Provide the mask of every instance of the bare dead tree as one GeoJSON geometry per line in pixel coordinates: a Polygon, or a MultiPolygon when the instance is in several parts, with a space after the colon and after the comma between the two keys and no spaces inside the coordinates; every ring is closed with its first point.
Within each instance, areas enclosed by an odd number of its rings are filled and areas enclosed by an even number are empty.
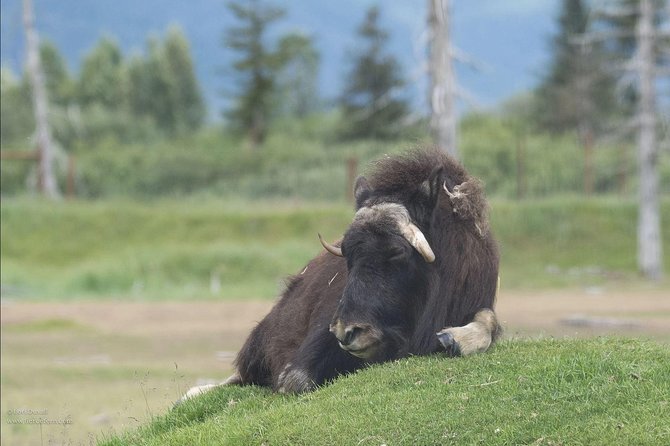
{"type": "Polygon", "coordinates": [[[597,15],[612,18],[630,16],[637,16],[637,21],[634,34],[622,29],[606,33],[594,33],[588,37],[594,40],[604,40],[630,37],[634,37],[636,52],[623,66],[625,73],[621,78],[636,86],[637,98],[636,113],[632,120],[633,126],[636,130],[638,171],[639,179],[638,206],[637,247],[638,268],[645,277],[652,280],[660,280],[663,275],[663,261],[661,223],[659,196],[659,179],[658,164],[659,152],[657,130],[656,78],[661,69],[657,67],[657,46],[664,33],[655,23],[655,10],[652,0],[638,0],[635,8],[626,7],[596,10],[597,15]]]}
{"type": "Polygon", "coordinates": [[[436,144],[451,155],[458,158],[459,154],[457,143],[455,102],[456,96],[456,81],[454,71],[453,54],[450,36],[450,17],[449,0],[428,0],[428,6],[429,14],[428,19],[430,44],[429,59],[430,94],[429,101],[431,108],[431,130],[436,144]]]}
{"type": "Polygon", "coordinates": [[[653,19],[654,9],[650,0],[639,0],[639,17],[636,30],[637,56],[634,64],[638,79],[638,87],[639,95],[637,111],[638,130],[637,137],[639,173],[638,255],[638,264],[641,271],[646,277],[655,280],[661,280],[663,273],[663,260],[659,200],[658,152],[656,109],[655,69],[654,43],[656,36],[653,19]]]}
{"type": "Polygon", "coordinates": [[[36,126],[36,141],[39,155],[38,168],[38,186],[41,193],[52,200],[61,196],[59,191],[54,172],[54,148],[48,118],[48,101],[45,84],[44,74],[41,65],[39,46],[39,38],[35,27],[32,0],[23,0],[23,19],[26,37],[27,67],[31,83],[32,91],[33,110],[36,126]]]}

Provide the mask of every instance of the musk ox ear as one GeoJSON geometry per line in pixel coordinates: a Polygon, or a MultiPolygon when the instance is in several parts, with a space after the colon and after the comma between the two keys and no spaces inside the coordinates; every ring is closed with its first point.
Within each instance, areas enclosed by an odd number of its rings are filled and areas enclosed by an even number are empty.
{"type": "Polygon", "coordinates": [[[372,191],[367,180],[364,176],[359,176],[355,182],[354,191],[354,196],[357,210],[361,208],[366,200],[371,195],[372,191]]]}

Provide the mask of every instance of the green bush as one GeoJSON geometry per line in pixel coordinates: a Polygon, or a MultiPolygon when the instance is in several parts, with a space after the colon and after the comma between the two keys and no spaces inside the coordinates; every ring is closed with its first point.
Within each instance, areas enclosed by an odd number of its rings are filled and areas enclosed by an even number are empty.
{"type": "MultiPolygon", "coordinates": [[[[574,134],[554,135],[529,132],[513,122],[492,114],[477,115],[473,114],[463,120],[461,126],[461,151],[463,162],[472,174],[484,179],[489,196],[510,198],[520,195],[519,187],[525,188],[525,197],[540,197],[555,194],[575,194],[584,192],[585,159],[584,150],[574,134]]],[[[637,172],[633,145],[629,143],[604,143],[594,145],[592,161],[595,193],[633,192],[635,188],[637,172]]],[[[670,179],[670,156],[661,157],[660,173],[663,183],[670,179]]],[[[663,190],[669,192],[670,188],[666,185],[663,190]]]]}
{"type": "MultiPolygon", "coordinates": [[[[79,196],[91,198],[116,197],[150,198],[166,196],[207,195],[253,199],[291,198],[313,200],[344,200],[349,189],[346,164],[349,158],[357,158],[359,173],[363,172],[370,161],[426,143],[428,131],[425,123],[419,122],[398,141],[363,140],[344,143],[337,139],[338,114],[315,115],[302,120],[283,119],[276,122],[264,146],[252,153],[247,143],[217,129],[206,129],[192,135],[166,140],[151,122],[132,120],[132,126],[128,117],[93,107],[83,115],[81,129],[61,129],[73,142],[69,149],[77,158],[76,192],[79,196]]],[[[516,198],[522,191],[527,198],[582,193],[584,186],[584,153],[575,136],[558,136],[522,131],[519,125],[493,114],[467,116],[461,122],[460,151],[464,165],[471,173],[484,181],[489,197],[516,198]]],[[[633,194],[637,186],[634,149],[631,145],[595,145],[593,156],[595,192],[633,194]]],[[[6,196],[19,194],[26,189],[27,162],[2,162],[2,195],[6,196]]],[[[670,156],[660,156],[661,189],[670,194],[670,156]]],[[[59,176],[64,177],[66,172],[62,167],[59,176]]]]}

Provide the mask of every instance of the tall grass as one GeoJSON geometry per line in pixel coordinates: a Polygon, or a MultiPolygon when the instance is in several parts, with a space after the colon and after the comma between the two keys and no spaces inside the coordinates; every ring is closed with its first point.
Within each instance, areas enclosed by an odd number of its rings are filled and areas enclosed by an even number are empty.
{"type": "MultiPolygon", "coordinates": [[[[4,199],[2,203],[1,249],[3,297],[32,298],[118,297],[123,298],[273,298],[282,287],[282,278],[297,271],[321,249],[316,236],[319,231],[332,241],[341,235],[351,220],[354,211],[345,203],[320,204],[256,202],[251,203],[214,200],[166,200],[148,203],[120,201],[51,203],[43,201],[4,199]]],[[[502,286],[508,288],[532,288],[621,284],[636,279],[636,208],[632,202],[609,198],[593,200],[578,198],[554,198],[522,202],[494,200],[491,214],[493,226],[500,243],[502,256],[501,272],[502,286]]],[[[665,252],[670,252],[670,225],[664,225],[665,252]]],[[[670,202],[663,204],[663,221],[670,220],[670,202]]]]}
{"type": "Polygon", "coordinates": [[[166,202],[148,204],[126,202],[71,202],[54,205],[46,202],[4,200],[2,204],[2,280],[6,295],[49,297],[107,296],[169,298],[204,298],[219,293],[226,297],[270,297],[276,293],[283,276],[294,271],[317,250],[316,228],[326,233],[337,234],[336,227],[344,227],[349,216],[344,207],[290,206],[258,205],[250,209],[213,202],[202,203],[166,202]]]}
{"type": "MultiPolygon", "coordinates": [[[[491,213],[492,223],[501,244],[503,283],[511,287],[588,286],[637,280],[637,205],[631,200],[625,200],[618,197],[601,197],[594,199],[575,197],[555,197],[550,199],[520,201],[495,201],[491,213]]],[[[670,225],[664,224],[662,228],[665,253],[670,247],[670,225]]],[[[670,221],[670,203],[666,200],[662,206],[662,222],[670,221]]]]}

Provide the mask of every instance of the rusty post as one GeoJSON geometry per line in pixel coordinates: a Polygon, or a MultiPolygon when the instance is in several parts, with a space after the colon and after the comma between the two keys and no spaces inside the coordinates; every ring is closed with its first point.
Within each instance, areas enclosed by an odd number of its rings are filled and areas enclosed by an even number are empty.
{"type": "Polygon", "coordinates": [[[593,135],[592,130],[588,129],[582,133],[582,143],[584,151],[584,191],[585,195],[590,196],[593,194],[595,181],[594,177],[593,156],[594,147],[593,140],[593,135]]]}
{"type": "Polygon", "coordinates": [[[66,195],[69,200],[75,198],[76,192],[75,188],[76,160],[74,155],[70,154],[68,157],[67,180],[66,187],[66,195]]]}
{"type": "Polygon", "coordinates": [[[354,184],[356,180],[358,169],[358,157],[352,156],[346,159],[347,171],[347,184],[346,195],[347,201],[353,202],[354,197],[353,190],[354,184]]]}

